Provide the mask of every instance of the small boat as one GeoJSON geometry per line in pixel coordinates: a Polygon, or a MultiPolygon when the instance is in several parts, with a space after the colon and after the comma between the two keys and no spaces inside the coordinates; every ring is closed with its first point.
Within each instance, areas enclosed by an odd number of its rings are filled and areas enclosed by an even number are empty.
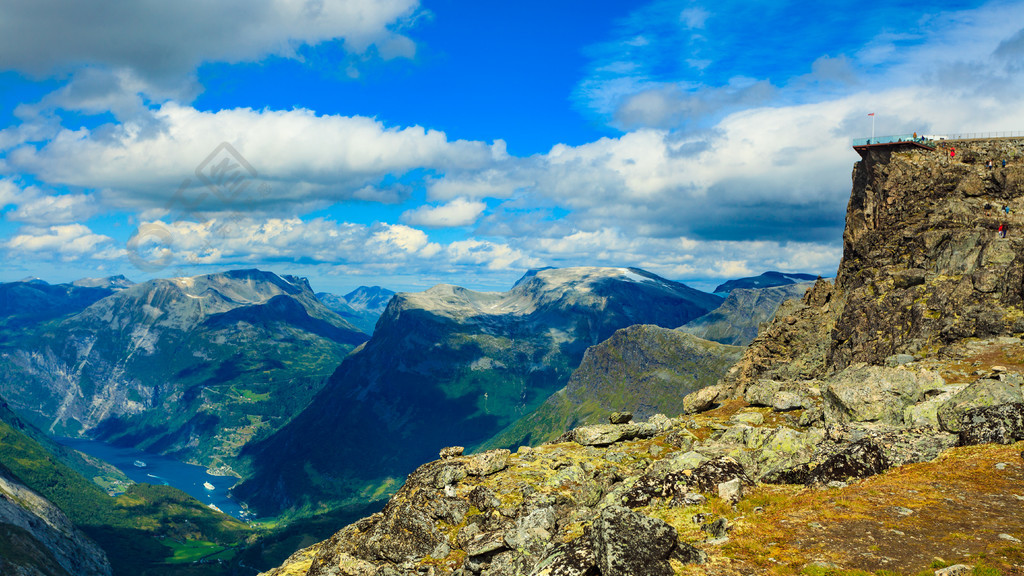
{"type": "Polygon", "coordinates": [[[203,485],[206,490],[210,490],[211,491],[215,489],[215,486],[208,482],[204,482],[204,484],[203,485]]]}
{"type": "Polygon", "coordinates": [[[143,461],[139,460],[135,460],[134,462],[134,466],[140,468],[146,468],[147,464],[143,461]]]}

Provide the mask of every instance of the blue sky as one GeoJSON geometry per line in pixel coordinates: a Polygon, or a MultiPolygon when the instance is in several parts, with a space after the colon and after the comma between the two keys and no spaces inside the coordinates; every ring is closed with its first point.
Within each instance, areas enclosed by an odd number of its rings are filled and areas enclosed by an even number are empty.
{"type": "Polygon", "coordinates": [[[236,0],[217,2],[15,0],[0,8],[0,282],[36,275],[52,282],[121,273],[136,281],[249,266],[307,276],[317,290],[341,292],[367,283],[414,291],[442,281],[480,289],[505,289],[529,267],[582,265],[635,266],[707,289],[726,279],[773,270],[834,275],[842,251],[841,237],[854,154],[849,140],[869,134],[874,111],[879,134],[910,132],[937,134],[1024,130],[1024,2],[860,2],[652,1],[470,2],[450,0],[236,0]]]}

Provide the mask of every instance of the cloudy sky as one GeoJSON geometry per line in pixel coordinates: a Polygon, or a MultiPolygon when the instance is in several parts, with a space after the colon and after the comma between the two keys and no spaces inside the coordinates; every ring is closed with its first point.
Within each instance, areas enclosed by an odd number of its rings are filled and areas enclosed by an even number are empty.
{"type": "Polygon", "coordinates": [[[581,0],[489,2],[462,0],[145,0],[8,0],[0,9],[0,282],[36,275],[52,282],[123,273],[135,281],[250,266],[308,276],[317,290],[342,291],[367,283],[414,291],[442,281],[481,289],[505,289],[529,267],[585,265],[637,266],[708,290],[722,280],[774,270],[834,275],[841,253],[841,233],[853,162],[851,139],[869,135],[874,111],[877,134],[1024,131],[1024,2],[706,0],[581,0]]]}

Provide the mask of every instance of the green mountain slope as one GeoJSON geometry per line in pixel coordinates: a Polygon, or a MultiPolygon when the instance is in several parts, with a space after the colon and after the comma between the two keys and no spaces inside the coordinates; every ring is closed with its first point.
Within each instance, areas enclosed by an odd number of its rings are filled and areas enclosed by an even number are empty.
{"type": "Polygon", "coordinates": [[[310,407],[275,435],[245,451],[254,458],[254,476],[236,489],[236,494],[264,512],[319,503],[371,499],[391,491],[416,464],[435,455],[440,447],[452,444],[477,445],[542,404],[551,394],[563,387],[587,348],[608,338],[618,329],[643,322],[675,327],[718,306],[722,299],[640,270],[617,268],[574,268],[531,272],[506,293],[481,293],[445,284],[417,294],[396,294],[365,347],[345,360],[310,407]]]}
{"type": "MultiPolygon", "coordinates": [[[[24,432],[0,419],[0,476],[14,479],[54,504],[70,521],[104,549],[116,576],[136,576],[145,574],[176,573],[166,563],[178,547],[189,541],[209,548],[231,549],[242,544],[250,532],[246,525],[226,515],[212,510],[183,492],[169,487],[133,483],[122,496],[111,497],[96,485],[71,468],[24,432]]],[[[14,530],[8,530],[8,545],[20,539],[24,543],[24,534],[14,530]]],[[[84,570],[69,570],[70,574],[89,573],[84,570]]],[[[206,570],[198,573],[218,574],[223,572],[206,570]]],[[[64,533],[74,533],[71,529],[63,526],[64,533]]]]}
{"type": "Polygon", "coordinates": [[[679,327],[680,330],[705,339],[736,346],[747,346],[757,335],[760,324],[771,319],[782,302],[789,299],[800,298],[814,283],[799,283],[758,289],[742,288],[734,288],[720,307],[679,327]]]}
{"type": "Polygon", "coordinates": [[[43,430],[68,436],[87,435],[163,453],[224,470],[233,469],[239,448],[250,440],[272,432],[302,410],[349,351],[367,337],[321,304],[303,279],[254,270],[241,270],[195,277],[152,280],[112,293],[74,314],[33,325],[0,345],[0,391],[18,413],[43,430]]]}
{"type": "Polygon", "coordinates": [[[640,420],[657,413],[675,416],[683,412],[683,396],[714,383],[742,356],[743,348],[705,340],[682,332],[651,325],[637,325],[617,331],[610,339],[588,349],[579,367],[572,374],[567,385],[547,399],[538,409],[520,419],[483,445],[481,449],[537,444],[557,438],[564,432],[581,425],[604,423],[613,411],[630,411],[640,420]]]}

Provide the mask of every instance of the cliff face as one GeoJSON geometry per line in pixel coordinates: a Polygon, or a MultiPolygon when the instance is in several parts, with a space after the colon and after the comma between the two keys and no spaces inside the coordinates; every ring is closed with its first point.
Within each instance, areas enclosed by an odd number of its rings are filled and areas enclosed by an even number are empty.
{"type": "Polygon", "coordinates": [[[1022,305],[1022,280],[1024,255],[1024,140],[996,140],[954,143],[957,155],[951,159],[946,149],[891,154],[887,162],[884,153],[867,153],[853,171],[853,189],[847,212],[843,258],[835,285],[845,296],[845,306],[836,323],[828,360],[830,368],[839,369],[858,361],[877,364],[892,354],[917,352],[931,344],[944,345],[968,337],[987,337],[1024,332],[1022,305]],[[985,168],[989,159],[998,165],[993,169],[985,168]],[[1006,230],[1006,238],[997,233],[1001,224],[1006,230]]]}
{"type": "Polygon", "coordinates": [[[70,574],[94,576],[108,576],[113,572],[104,551],[73,525],[59,508],[22,484],[0,464],[0,552],[0,574],[23,574],[27,576],[42,576],[70,574]]]}
{"type": "Polygon", "coordinates": [[[867,151],[855,166],[844,234],[844,253],[835,282],[819,281],[800,303],[788,302],[752,343],[744,356],[720,387],[723,395],[742,393],[745,386],[760,379],[820,379],[858,362],[880,365],[896,354],[925,356],[964,339],[1017,335],[1024,331],[1024,139],[951,142],[933,151],[919,150],[890,153],[884,150],[867,151]],[[994,168],[986,168],[987,159],[996,163],[994,168]],[[950,147],[957,149],[954,159],[949,156],[950,147]],[[1001,224],[1007,232],[1004,238],[998,231],[1001,224]]]}

